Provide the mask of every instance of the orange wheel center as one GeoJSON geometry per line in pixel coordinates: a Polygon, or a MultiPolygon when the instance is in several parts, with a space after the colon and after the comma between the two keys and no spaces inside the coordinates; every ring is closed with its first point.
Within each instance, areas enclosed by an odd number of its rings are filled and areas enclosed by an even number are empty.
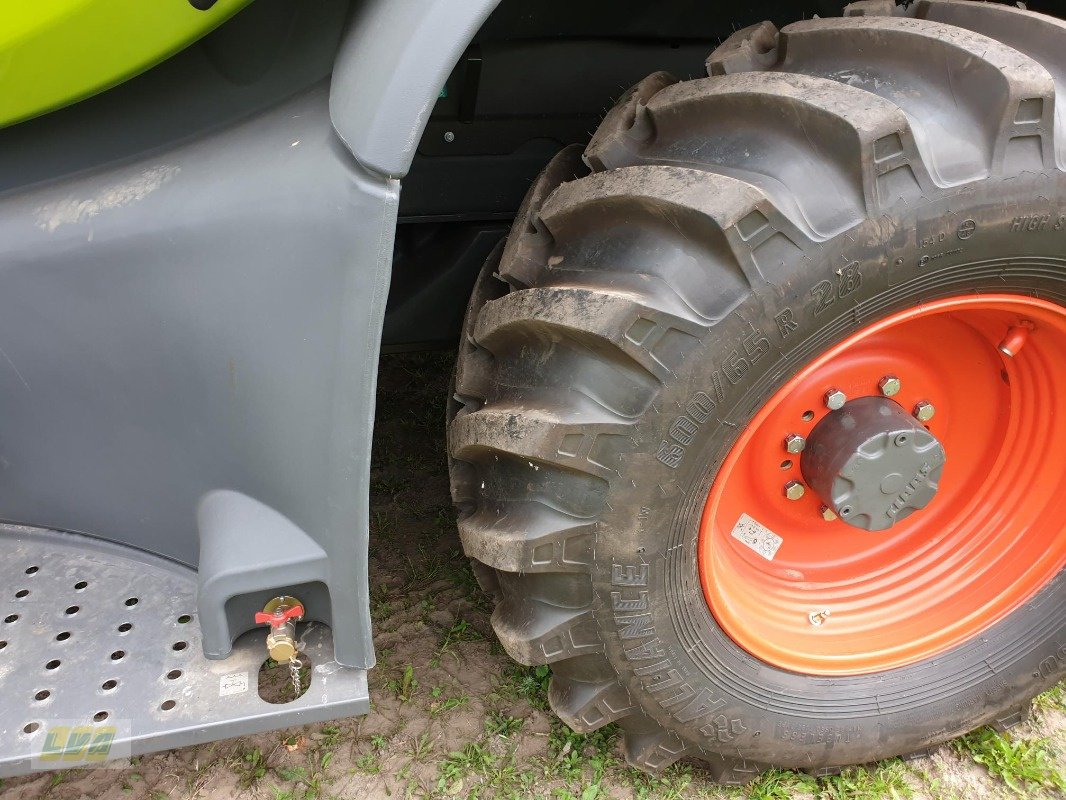
{"type": "MultiPolygon", "coordinates": [[[[983,632],[1031,598],[1063,568],[1066,555],[1066,308],[1035,299],[1006,294],[943,299],[891,316],[856,333],[807,366],[769,399],[731,449],[710,491],[699,532],[699,570],[704,593],[715,619],[736,643],[764,662],[799,673],[829,675],[868,673],[911,664],[943,652],[983,632]],[[842,399],[888,396],[941,444],[947,459],[930,502],[884,530],[863,530],[839,519],[833,497],[822,498],[804,482],[801,444],[842,399]]],[[[883,482],[896,493],[888,502],[908,503],[908,481],[883,482]]]]}

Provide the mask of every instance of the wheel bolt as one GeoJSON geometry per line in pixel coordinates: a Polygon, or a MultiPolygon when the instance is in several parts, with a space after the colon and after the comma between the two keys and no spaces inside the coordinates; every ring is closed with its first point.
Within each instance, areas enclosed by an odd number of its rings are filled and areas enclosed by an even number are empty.
{"type": "Polygon", "coordinates": [[[913,416],[923,423],[931,420],[935,414],[935,407],[927,401],[922,400],[915,405],[913,412],[913,416]]]}
{"type": "Polygon", "coordinates": [[[786,498],[792,501],[800,500],[805,495],[805,488],[803,484],[797,481],[790,481],[785,484],[784,491],[786,498]]]}
{"type": "Polygon", "coordinates": [[[830,507],[826,505],[821,505],[821,513],[822,517],[825,521],[830,522],[837,520],[839,518],[837,516],[830,507]]]}
{"type": "Polygon", "coordinates": [[[803,452],[806,446],[806,439],[801,435],[793,433],[785,437],[785,448],[788,453],[793,454],[798,454],[803,452]]]}
{"type": "Polygon", "coordinates": [[[887,375],[881,379],[878,385],[883,396],[888,397],[896,396],[901,389],[901,382],[899,378],[891,375],[887,375]]]}
{"type": "Polygon", "coordinates": [[[847,401],[847,397],[845,393],[838,389],[834,388],[827,392],[824,399],[826,407],[832,410],[838,410],[842,408],[847,401]]]}

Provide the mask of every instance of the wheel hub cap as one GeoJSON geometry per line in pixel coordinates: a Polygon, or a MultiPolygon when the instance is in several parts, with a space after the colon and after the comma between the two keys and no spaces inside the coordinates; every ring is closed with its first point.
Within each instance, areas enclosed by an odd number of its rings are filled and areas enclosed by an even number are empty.
{"type": "Polygon", "coordinates": [[[943,447],[934,435],[891,399],[866,397],[847,402],[842,408],[827,415],[812,431],[801,461],[802,475],[807,484],[838,517],[849,525],[869,531],[882,531],[928,505],[936,494],[946,457],[943,447]]]}

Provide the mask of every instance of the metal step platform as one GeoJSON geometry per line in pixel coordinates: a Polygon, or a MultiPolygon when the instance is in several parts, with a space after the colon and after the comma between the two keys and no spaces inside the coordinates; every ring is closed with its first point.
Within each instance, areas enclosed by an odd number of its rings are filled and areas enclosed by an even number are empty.
{"type": "Polygon", "coordinates": [[[209,661],[202,654],[195,607],[197,580],[195,571],[135,550],[79,535],[0,524],[0,777],[59,767],[82,767],[130,756],[290,726],[362,714],[369,710],[366,671],[343,667],[334,661],[331,630],[314,622],[300,629],[301,652],[310,659],[310,686],[299,698],[283,704],[266,703],[258,694],[258,673],[265,659],[264,629],[241,636],[226,660],[209,661]]]}

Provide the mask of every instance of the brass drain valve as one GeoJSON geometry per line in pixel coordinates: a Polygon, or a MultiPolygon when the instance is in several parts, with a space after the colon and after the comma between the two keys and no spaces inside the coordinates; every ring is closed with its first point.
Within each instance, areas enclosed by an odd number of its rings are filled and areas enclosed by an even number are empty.
{"type": "Polygon", "coordinates": [[[266,638],[266,646],[271,658],[282,664],[290,662],[298,653],[295,635],[295,623],[303,618],[304,610],[303,604],[292,596],[279,596],[269,601],[261,612],[256,612],[255,619],[256,624],[269,624],[270,630],[266,638]]]}

